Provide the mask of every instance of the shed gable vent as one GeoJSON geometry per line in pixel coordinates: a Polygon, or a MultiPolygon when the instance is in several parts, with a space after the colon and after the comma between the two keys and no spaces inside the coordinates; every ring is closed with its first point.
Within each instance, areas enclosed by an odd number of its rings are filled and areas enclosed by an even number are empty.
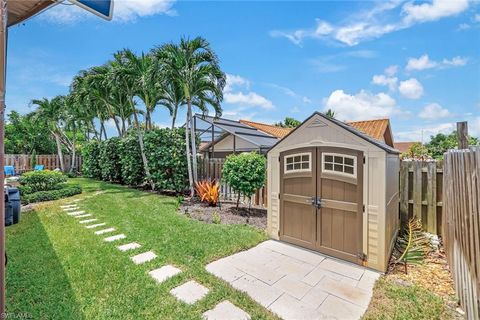
{"type": "Polygon", "coordinates": [[[328,126],[327,124],[319,119],[317,119],[313,120],[307,127],[309,128],[318,127],[324,127],[328,126]]]}

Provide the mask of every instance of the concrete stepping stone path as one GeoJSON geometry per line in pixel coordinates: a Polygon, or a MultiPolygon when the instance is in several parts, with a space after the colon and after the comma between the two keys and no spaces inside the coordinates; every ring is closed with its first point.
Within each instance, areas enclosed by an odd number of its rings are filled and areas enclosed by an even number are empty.
{"type": "Polygon", "coordinates": [[[104,229],[96,231],[95,232],[96,235],[100,235],[111,232],[115,231],[115,228],[106,228],[108,229],[104,229]]]}
{"type": "Polygon", "coordinates": [[[112,242],[118,240],[126,238],[126,235],[124,234],[117,234],[119,235],[112,236],[105,238],[104,237],[104,241],[108,242],[112,242]]]}
{"type": "Polygon", "coordinates": [[[152,260],[156,258],[157,256],[154,252],[150,251],[149,251],[130,257],[133,262],[138,265],[138,264],[142,264],[152,260]]]}
{"type": "Polygon", "coordinates": [[[80,208],[76,206],[73,207],[65,208],[63,208],[63,211],[67,212],[77,210],[80,208]]]}
{"type": "Polygon", "coordinates": [[[84,211],[76,211],[72,212],[68,212],[67,215],[72,216],[74,216],[83,214],[87,213],[84,211]]]}
{"type": "Polygon", "coordinates": [[[203,318],[207,320],[222,320],[226,319],[233,320],[249,320],[251,319],[250,315],[227,300],[225,300],[215,306],[214,309],[207,311],[203,314],[203,318]]]}
{"type": "Polygon", "coordinates": [[[197,282],[193,280],[191,280],[169,291],[171,294],[181,301],[188,304],[193,304],[201,299],[209,293],[209,289],[205,287],[197,282]]]}
{"type": "Polygon", "coordinates": [[[81,218],[90,217],[93,215],[91,214],[82,214],[84,215],[79,215],[73,216],[76,218],[80,219],[81,218]]]}
{"type": "Polygon", "coordinates": [[[160,268],[153,270],[149,272],[149,275],[153,278],[159,283],[161,283],[170,278],[176,275],[181,272],[181,270],[171,265],[167,265],[160,268]]]}
{"type": "Polygon", "coordinates": [[[87,229],[91,229],[96,228],[101,226],[105,226],[107,224],[105,223],[97,223],[99,224],[87,225],[86,227],[87,229]]]}
{"type": "Polygon", "coordinates": [[[118,246],[117,247],[119,250],[124,252],[130,250],[136,249],[141,247],[141,245],[135,242],[131,242],[133,243],[130,243],[118,246]]]}
{"type": "Polygon", "coordinates": [[[99,220],[95,218],[94,219],[90,219],[78,221],[82,224],[93,222],[99,220]]]}
{"type": "Polygon", "coordinates": [[[69,204],[65,205],[62,205],[59,207],[63,209],[68,208],[75,207],[78,205],[74,204],[69,204]]]}

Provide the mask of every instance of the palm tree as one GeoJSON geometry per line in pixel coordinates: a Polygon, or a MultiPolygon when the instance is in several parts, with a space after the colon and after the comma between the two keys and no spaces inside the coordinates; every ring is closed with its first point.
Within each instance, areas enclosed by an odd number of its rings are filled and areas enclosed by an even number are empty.
{"type": "Polygon", "coordinates": [[[156,56],[162,64],[162,70],[168,82],[173,83],[181,88],[187,108],[187,117],[186,148],[190,187],[191,195],[194,196],[194,183],[197,179],[196,139],[195,130],[193,125],[192,106],[195,105],[203,109],[208,105],[212,106],[216,112],[216,116],[220,116],[222,111],[220,103],[223,99],[223,89],[225,85],[226,78],[225,74],[221,71],[219,64],[219,60],[207,41],[200,37],[190,40],[182,38],[179,45],[173,44],[166,44],[154,51],[156,56]],[[190,154],[189,145],[191,141],[191,151],[193,162],[193,167],[190,158],[190,154]],[[187,130],[190,129],[190,138],[187,130]]]}
{"type": "Polygon", "coordinates": [[[65,170],[63,154],[62,149],[61,137],[63,133],[62,127],[65,115],[65,111],[64,96],[58,96],[50,100],[46,98],[39,100],[36,99],[31,101],[31,104],[38,106],[35,117],[37,121],[44,121],[48,127],[53,136],[54,136],[57,147],[57,153],[59,158],[60,164],[60,168],[63,172],[65,170]]]}
{"type": "Polygon", "coordinates": [[[330,118],[335,118],[336,114],[336,112],[334,110],[330,109],[328,109],[325,113],[326,116],[330,118]]]}
{"type": "Polygon", "coordinates": [[[176,83],[172,82],[170,83],[166,83],[161,87],[162,92],[161,97],[159,101],[159,105],[166,107],[170,112],[172,119],[171,129],[174,130],[178,110],[181,106],[185,104],[185,100],[184,97],[183,92],[179,86],[176,83]]]}

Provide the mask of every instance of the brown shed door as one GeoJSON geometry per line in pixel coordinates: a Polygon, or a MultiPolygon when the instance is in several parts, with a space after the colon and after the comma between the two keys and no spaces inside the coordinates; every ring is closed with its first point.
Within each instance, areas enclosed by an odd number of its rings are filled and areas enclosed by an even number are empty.
{"type": "Polygon", "coordinates": [[[363,176],[363,153],[350,149],[326,147],[296,149],[281,153],[280,159],[281,169],[281,206],[280,239],[295,244],[319,251],[323,253],[354,262],[360,262],[357,255],[362,252],[363,176]]]}

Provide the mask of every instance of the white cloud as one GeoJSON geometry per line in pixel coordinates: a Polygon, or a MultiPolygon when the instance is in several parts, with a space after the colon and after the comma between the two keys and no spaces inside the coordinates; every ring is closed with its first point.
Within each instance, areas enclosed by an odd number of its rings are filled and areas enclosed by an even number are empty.
{"type": "Polygon", "coordinates": [[[425,54],[418,58],[412,58],[408,59],[406,67],[406,71],[411,71],[415,70],[420,71],[428,69],[437,68],[464,66],[467,64],[468,60],[466,57],[456,56],[451,59],[444,59],[440,62],[435,61],[430,59],[428,55],[425,54]]]}
{"type": "Polygon", "coordinates": [[[403,81],[400,82],[399,88],[399,92],[405,97],[411,99],[416,99],[420,98],[423,94],[423,87],[419,81],[414,78],[410,78],[410,79],[403,81]]]}
{"type": "MultiPolygon", "coordinates": [[[[176,0],[121,0],[119,1],[115,1],[114,5],[113,20],[115,21],[124,22],[135,21],[137,18],[162,14],[175,15],[175,12],[172,8],[176,0]]],[[[49,9],[39,16],[39,17],[53,23],[62,24],[74,23],[93,17],[93,15],[85,10],[75,5],[66,5],[61,3],[49,9]]]]}
{"type": "Polygon", "coordinates": [[[231,92],[234,88],[235,87],[244,87],[247,89],[251,88],[250,87],[250,82],[246,79],[238,75],[226,74],[226,84],[224,88],[224,92],[231,92]]]}
{"type": "Polygon", "coordinates": [[[374,2],[374,5],[368,10],[354,13],[342,19],[340,23],[336,25],[332,24],[321,19],[316,19],[316,24],[313,28],[299,29],[291,31],[273,31],[269,34],[274,37],[285,37],[293,43],[302,46],[303,40],[307,38],[338,42],[350,46],[356,45],[363,41],[378,38],[386,34],[411,27],[416,24],[430,21],[434,21],[445,17],[454,16],[464,11],[468,8],[468,0],[434,0],[430,3],[415,4],[413,1],[391,0],[374,2]],[[402,10],[398,10],[400,6],[402,10]]]}
{"type": "Polygon", "coordinates": [[[407,63],[406,69],[407,71],[418,70],[423,70],[433,68],[437,66],[437,62],[431,61],[428,55],[426,54],[425,54],[418,58],[410,58],[407,63]]]}
{"type": "Polygon", "coordinates": [[[426,126],[416,127],[410,130],[397,132],[395,135],[396,140],[401,141],[419,141],[425,143],[429,141],[431,136],[433,136],[439,133],[448,134],[455,130],[455,123],[442,123],[436,125],[430,126],[426,126]]]}
{"type": "Polygon", "coordinates": [[[224,102],[228,104],[239,104],[237,105],[260,107],[264,109],[273,109],[274,107],[273,103],[270,100],[259,94],[250,90],[250,81],[238,75],[227,74],[226,85],[224,89],[224,102]],[[242,92],[241,89],[247,90],[247,92],[242,92]]]}
{"type": "Polygon", "coordinates": [[[302,98],[302,100],[305,104],[309,104],[313,101],[312,100],[305,96],[302,98]]]}
{"type": "Polygon", "coordinates": [[[351,121],[385,117],[389,117],[393,115],[399,115],[403,112],[397,107],[396,102],[392,97],[385,93],[373,94],[367,91],[363,90],[354,95],[346,93],[342,90],[335,90],[325,100],[325,110],[330,109],[334,110],[340,120],[347,120],[351,121]]]}
{"type": "Polygon", "coordinates": [[[472,121],[469,122],[469,135],[473,136],[474,137],[480,138],[480,115],[479,117],[473,118],[472,121]]]}
{"type": "Polygon", "coordinates": [[[371,82],[377,85],[388,86],[391,91],[397,90],[396,89],[398,78],[396,77],[389,77],[385,75],[374,75],[371,82]]]}
{"type": "Polygon", "coordinates": [[[419,117],[423,119],[430,120],[435,120],[448,117],[452,115],[451,114],[448,109],[444,108],[440,105],[436,103],[433,103],[426,105],[419,114],[419,117]]]}
{"type": "Polygon", "coordinates": [[[254,92],[243,93],[241,92],[237,92],[233,93],[224,93],[224,102],[231,104],[237,104],[251,106],[257,106],[266,109],[273,109],[274,107],[272,102],[266,98],[254,92]]]}
{"type": "Polygon", "coordinates": [[[452,16],[456,15],[466,10],[469,7],[468,0],[434,0],[430,3],[424,3],[416,5],[412,2],[406,3],[403,7],[403,12],[406,16],[405,17],[405,21],[410,23],[417,22],[422,22],[433,21],[438,20],[445,17],[452,16]]]}
{"type": "Polygon", "coordinates": [[[286,95],[293,98],[300,100],[304,103],[307,104],[311,103],[311,101],[309,97],[305,96],[303,96],[299,94],[293,90],[287,87],[283,86],[273,83],[267,83],[265,84],[282,92],[286,95]]]}
{"type": "Polygon", "coordinates": [[[459,56],[457,56],[449,60],[447,59],[443,59],[442,63],[445,65],[452,66],[465,66],[467,63],[467,59],[459,56]]]}
{"type": "Polygon", "coordinates": [[[392,65],[388,67],[384,70],[384,72],[385,74],[390,77],[394,76],[398,71],[399,68],[398,65],[392,65]]]}

